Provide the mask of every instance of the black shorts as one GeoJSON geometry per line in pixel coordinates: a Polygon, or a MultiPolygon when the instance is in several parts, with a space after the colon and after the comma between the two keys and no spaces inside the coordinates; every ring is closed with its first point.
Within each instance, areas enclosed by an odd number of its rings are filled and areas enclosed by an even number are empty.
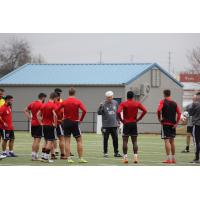
{"type": "Polygon", "coordinates": [[[43,132],[45,140],[52,141],[54,141],[56,139],[55,134],[55,127],[53,126],[45,126],[47,125],[43,126],[43,132]]]}
{"type": "Polygon", "coordinates": [[[43,136],[43,130],[42,126],[31,126],[31,134],[33,138],[42,138],[43,136]]]}
{"type": "Polygon", "coordinates": [[[15,135],[13,130],[2,130],[2,134],[1,132],[2,136],[2,139],[5,140],[14,140],[15,139],[15,135]]]}
{"type": "Polygon", "coordinates": [[[192,134],[193,132],[193,126],[187,126],[187,133],[188,133],[192,134]]]}
{"type": "Polygon", "coordinates": [[[124,137],[131,136],[138,136],[137,125],[135,122],[131,122],[131,123],[124,124],[123,128],[123,132],[122,136],[124,137]]]}
{"type": "Polygon", "coordinates": [[[63,122],[64,136],[69,137],[70,137],[72,133],[73,137],[77,138],[81,136],[81,132],[79,127],[79,123],[75,121],[70,121],[72,120],[65,119],[63,122]]]}
{"type": "Polygon", "coordinates": [[[174,126],[167,125],[162,125],[161,134],[161,139],[169,139],[177,137],[176,136],[176,129],[172,127],[174,126]]]}
{"type": "Polygon", "coordinates": [[[55,133],[57,137],[64,136],[63,126],[61,124],[59,125],[55,128],[55,133]]]}
{"type": "Polygon", "coordinates": [[[3,129],[0,129],[0,139],[2,137],[3,133],[3,129]]]}

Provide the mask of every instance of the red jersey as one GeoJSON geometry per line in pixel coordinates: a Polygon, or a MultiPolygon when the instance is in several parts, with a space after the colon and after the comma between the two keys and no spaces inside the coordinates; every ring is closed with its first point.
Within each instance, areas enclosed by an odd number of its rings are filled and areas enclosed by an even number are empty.
{"type": "Polygon", "coordinates": [[[62,102],[58,109],[58,110],[62,108],[64,108],[64,118],[67,119],[71,120],[72,121],[82,121],[87,112],[85,107],[81,101],[73,97],[70,97],[68,98],[62,102]],[[82,114],[79,120],[79,109],[83,110],[82,111],[82,114]]]}
{"type": "Polygon", "coordinates": [[[146,113],[147,111],[145,107],[139,102],[132,99],[128,100],[121,103],[118,108],[118,115],[120,119],[124,124],[133,122],[137,122],[137,121],[141,120],[146,113]],[[137,120],[138,110],[142,110],[142,113],[141,115],[137,120]],[[120,114],[123,110],[123,119],[122,121],[121,116],[120,114]]]}
{"type": "Polygon", "coordinates": [[[27,108],[30,112],[31,110],[32,116],[31,125],[34,126],[39,126],[40,124],[37,118],[37,114],[38,112],[41,108],[43,104],[41,101],[37,100],[35,101],[34,101],[30,104],[29,104],[27,108]]]}
{"type": "Polygon", "coordinates": [[[165,99],[160,101],[157,111],[158,119],[161,120],[162,124],[167,125],[172,125],[178,124],[178,123],[180,119],[181,113],[180,109],[177,104],[177,103],[171,100],[169,97],[165,99]],[[161,113],[162,115],[162,120],[161,117],[161,113]],[[177,114],[177,118],[176,120],[176,116],[177,114]]]}
{"type": "Polygon", "coordinates": [[[7,127],[5,127],[1,122],[0,125],[1,123],[0,127],[4,130],[13,130],[14,128],[13,129],[12,116],[12,112],[11,107],[6,104],[4,104],[0,109],[0,115],[2,119],[7,125],[7,127]]]}
{"type": "Polygon", "coordinates": [[[57,101],[55,102],[56,108],[57,120],[57,124],[60,125],[64,117],[64,109],[63,108],[58,110],[59,106],[61,105],[61,101],[57,101]]]}
{"type": "Polygon", "coordinates": [[[56,106],[54,102],[49,101],[49,102],[43,104],[41,108],[42,118],[42,124],[48,126],[53,126],[54,118],[53,111],[57,110],[56,109],[56,106]]]}

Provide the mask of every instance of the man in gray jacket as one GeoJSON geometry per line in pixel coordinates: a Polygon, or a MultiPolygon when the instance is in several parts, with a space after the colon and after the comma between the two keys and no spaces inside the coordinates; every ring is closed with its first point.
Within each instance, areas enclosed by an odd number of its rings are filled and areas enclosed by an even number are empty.
{"type": "Polygon", "coordinates": [[[98,110],[98,114],[101,115],[102,115],[102,125],[103,143],[104,157],[108,157],[108,143],[109,135],[111,134],[113,142],[114,152],[114,157],[121,157],[118,150],[118,135],[117,130],[119,126],[120,122],[117,116],[117,113],[118,105],[117,101],[113,100],[113,95],[115,94],[111,91],[109,91],[105,93],[106,99],[104,102],[100,104],[100,106],[98,110]]]}
{"type": "Polygon", "coordinates": [[[193,103],[191,108],[189,109],[189,113],[192,117],[193,129],[193,135],[195,146],[196,150],[195,148],[195,159],[191,162],[194,163],[199,163],[200,144],[200,93],[199,91],[196,95],[196,102],[193,103]]]}

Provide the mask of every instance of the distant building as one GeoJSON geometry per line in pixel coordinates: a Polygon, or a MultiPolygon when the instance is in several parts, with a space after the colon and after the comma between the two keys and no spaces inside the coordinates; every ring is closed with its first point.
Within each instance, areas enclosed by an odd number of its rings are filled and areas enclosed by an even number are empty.
{"type": "Polygon", "coordinates": [[[15,119],[16,120],[15,127],[18,130],[23,130],[27,129],[27,123],[19,122],[25,120],[24,116],[20,113],[28,103],[36,99],[39,92],[44,92],[49,94],[57,87],[61,88],[63,92],[62,98],[66,98],[69,87],[75,87],[77,91],[77,97],[81,99],[86,106],[89,113],[87,115],[82,126],[82,130],[86,132],[92,132],[96,130],[96,123],[91,123],[92,121],[96,121],[96,112],[99,105],[104,99],[104,95],[106,91],[111,90],[114,92],[115,99],[120,103],[121,101],[125,100],[127,91],[132,90],[136,93],[136,98],[142,102],[146,107],[148,111],[148,115],[144,119],[139,126],[139,132],[160,132],[160,126],[157,121],[156,110],[160,100],[163,96],[163,89],[171,89],[173,99],[178,102],[179,105],[182,105],[183,89],[183,85],[156,63],[120,64],[110,63],[112,64],[27,64],[19,68],[0,79],[0,84],[5,90],[7,94],[11,94],[15,97],[15,102],[12,110],[16,112],[15,119]],[[19,114],[16,113],[20,110],[19,114]]]}

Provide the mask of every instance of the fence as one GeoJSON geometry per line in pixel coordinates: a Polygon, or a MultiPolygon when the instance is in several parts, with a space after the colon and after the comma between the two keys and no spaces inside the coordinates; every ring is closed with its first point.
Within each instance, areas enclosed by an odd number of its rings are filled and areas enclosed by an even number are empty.
{"type": "MultiPolygon", "coordinates": [[[[160,132],[160,125],[157,119],[157,114],[154,112],[148,112],[145,116],[142,121],[138,123],[138,128],[141,133],[146,132],[151,132],[153,133],[160,132]]],[[[96,133],[97,127],[97,113],[95,112],[88,112],[84,119],[83,123],[81,124],[81,128],[82,132],[96,133]]],[[[24,115],[25,114],[21,111],[13,111],[13,121],[15,129],[16,130],[24,131],[28,131],[30,128],[30,123],[24,115]]]]}

